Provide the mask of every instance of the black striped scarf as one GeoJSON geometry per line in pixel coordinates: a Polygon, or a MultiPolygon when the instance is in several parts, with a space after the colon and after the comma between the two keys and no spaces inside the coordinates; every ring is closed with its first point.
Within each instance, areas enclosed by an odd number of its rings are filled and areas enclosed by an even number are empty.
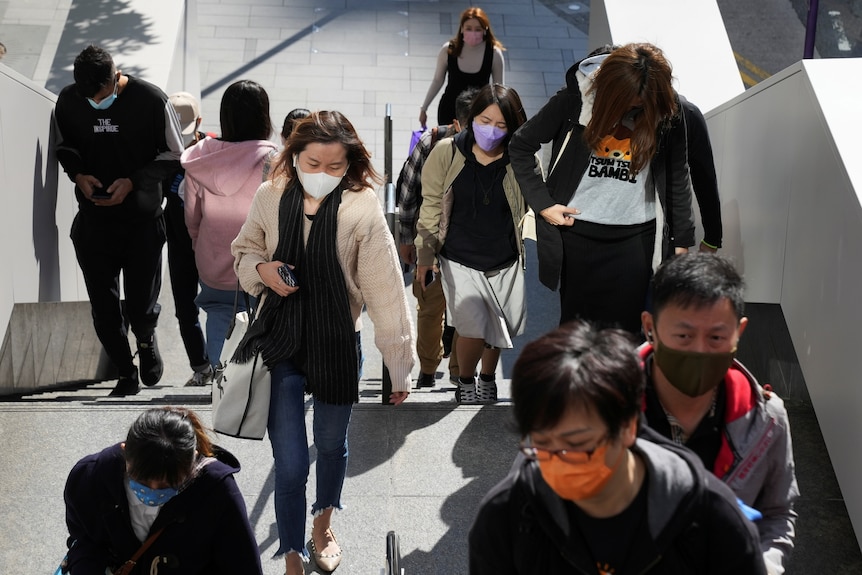
{"type": "Polygon", "coordinates": [[[285,298],[270,292],[236,352],[235,361],[244,362],[250,360],[258,350],[269,369],[288,359],[307,376],[306,390],[325,403],[344,404],[358,402],[358,370],[357,341],[343,271],[337,256],[337,216],[343,193],[339,189],[327,196],[321,204],[312,224],[307,244],[303,250],[303,223],[304,213],[302,188],[296,182],[287,186],[279,205],[279,241],[272,259],[293,264],[299,283],[299,290],[285,298]]]}

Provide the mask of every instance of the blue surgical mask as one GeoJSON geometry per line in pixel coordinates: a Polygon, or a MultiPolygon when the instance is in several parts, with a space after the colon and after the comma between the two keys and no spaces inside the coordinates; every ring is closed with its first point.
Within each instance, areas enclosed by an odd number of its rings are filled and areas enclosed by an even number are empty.
{"type": "Polygon", "coordinates": [[[91,106],[93,108],[97,110],[105,110],[109,108],[114,102],[117,98],[118,94],[119,78],[115,82],[113,93],[97,103],[91,98],[87,98],[87,100],[91,106]]]}
{"type": "Polygon", "coordinates": [[[138,482],[133,479],[129,478],[129,486],[139,500],[144,504],[148,506],[154,507],[162,505],[166,503],[178,493],[177,489],[171,487],[160,489],[154,489],[146,486],[138,482]]]}

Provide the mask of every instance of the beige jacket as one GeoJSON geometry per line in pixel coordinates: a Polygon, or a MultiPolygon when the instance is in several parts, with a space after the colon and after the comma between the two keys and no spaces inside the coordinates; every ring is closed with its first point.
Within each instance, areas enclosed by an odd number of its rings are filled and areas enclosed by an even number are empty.
{"type": "MultiPolygon", "coordinates": [[[[390,373],[393,391],[411,391],[411,371],[414,364],[414,345],[412,320],[403,284],[403,279],[393,238],[388,228],[376,194],[371,189],[360,192],[344,191],[338,214],[337,256],[344,273],[351,311],[357,332],[361,329],[361,313],[364,304],[375,327],[375,342],[390,373]]],[[[271,261],[279,240],[278,221],[279,205],[285,185],[284,179],[266,181],[258,188],[247,219],[231,246],[231,252],[235,258],[234,269],[244,290],[253,295],[263,294],[265,287],[256,269],[257,264],[271,261]]]]}
{"type": "MultiPolygon", "coordinates": [[[[423,199],[417,223],[417,235],[415,241],[417,253],[417,265],[428,266],[436,264],[436,257],[445,242],[452,206],[454,200],[452,184],[466,164],[466,158],[456,146],[452,138],[446,138],[437,143],[426,161],[422,171],[422,191],[423,199]]],[[[512,214],[518,249],[523,264],[524,256],[521,225],[527,211],[527,206],[514,175],[511,164],[506,166],[506,174],[503,180],[503,189],[512,214]]]]}

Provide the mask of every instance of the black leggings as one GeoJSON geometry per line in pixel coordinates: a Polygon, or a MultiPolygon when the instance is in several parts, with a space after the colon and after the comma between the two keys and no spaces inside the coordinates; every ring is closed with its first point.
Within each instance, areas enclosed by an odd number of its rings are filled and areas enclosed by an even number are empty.
{"type": "Polygon", "coordinates": [[[629,225],[605,225],[578,221],[570,228],[561,230],[564,252],[560,287],[561,305],[561,324],[579,318],[591,321],[598,327],[618,327],[633,333],[639,333],[641,328],[641,314],[646,308],[646,303],[652,272],[652,262],[655,239],[656,221],[651,221],[643,224],[629,225]]]}

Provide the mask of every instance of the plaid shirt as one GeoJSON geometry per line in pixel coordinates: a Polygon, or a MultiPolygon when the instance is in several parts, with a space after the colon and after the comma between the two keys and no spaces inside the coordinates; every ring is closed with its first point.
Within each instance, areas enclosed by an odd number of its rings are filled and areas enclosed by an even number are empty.
{"type": "Polygon", "coordinates": [[[397,197],[399,208],[400,244],[413,244],[416,234],[416,224],[422,201],[422,191],[421,176],[422,168],[434,145],[438,140],[455,135],[455,128],[451,126],[440,126],[433,130],[428,130],[423,133],[411,154],[405,162],[399,175],[397,197]],[[436,129],[436,138],[434,134],[436,129]]]}

